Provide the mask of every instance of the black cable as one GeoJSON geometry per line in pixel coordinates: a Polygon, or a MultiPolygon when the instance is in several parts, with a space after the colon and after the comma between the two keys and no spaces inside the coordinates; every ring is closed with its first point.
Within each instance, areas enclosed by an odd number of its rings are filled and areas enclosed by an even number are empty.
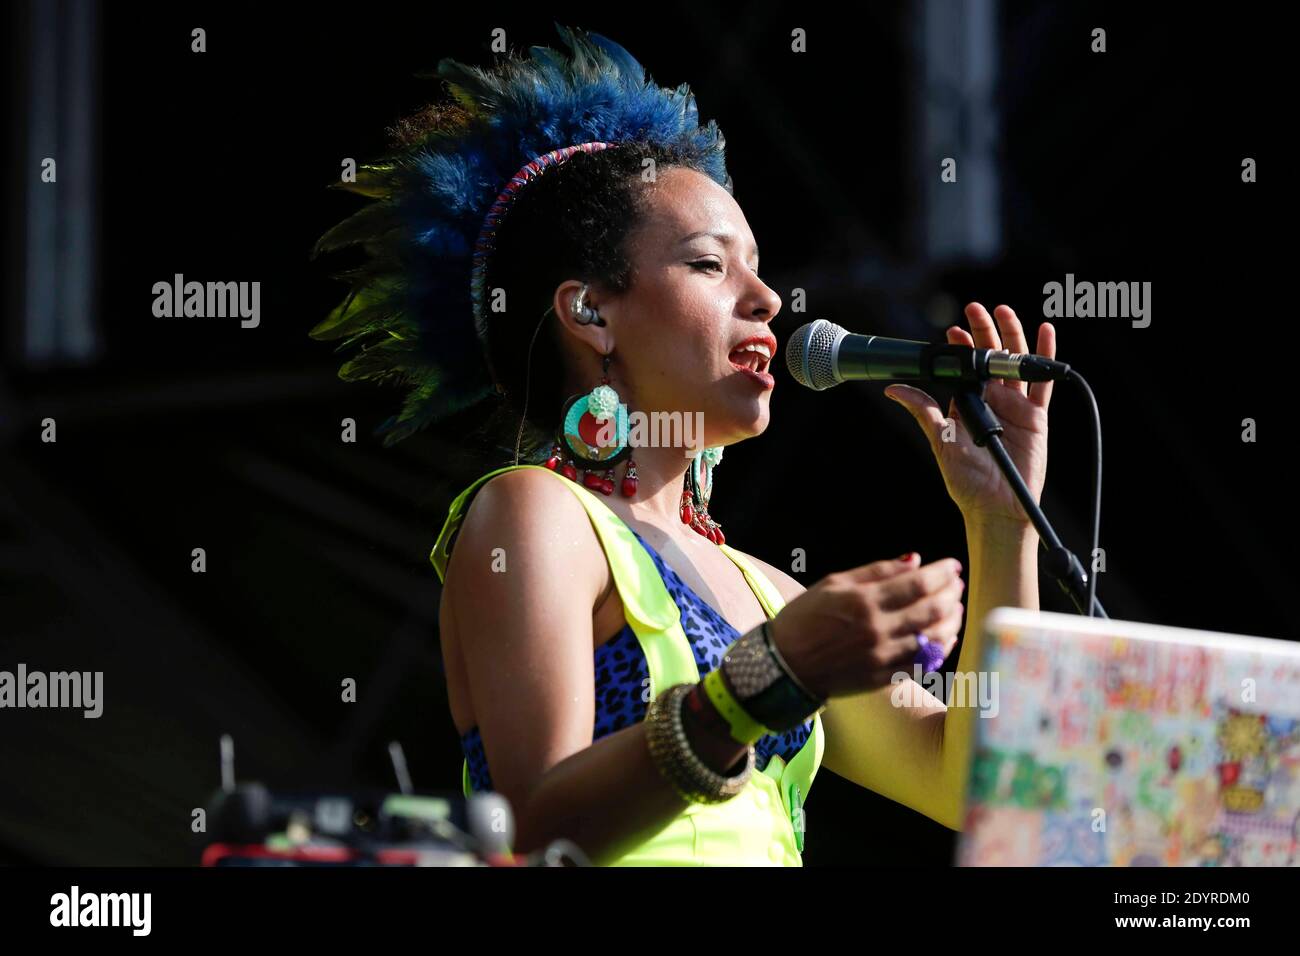
{"type": "MultiPolygon", "coordinates": [[[[1093,427],[1093,453],[1095,464],[1092,486],[1092,509],[1090,561],[1086,567],[1088,578],[1087,614],[1091,617],[1096,603],[1095,597],[1098,572],[1093,569],[1099,545],[1099,537],[1101,502],[1102,458],[1102,435],[1098,405],[1094,393],[1086,381],[1078,372],[1070,368],[1064,379],[1075,382],[1083,388],[1089,400],[1093,427]]],[[[1102,616],[1106,616],[1103,609],[1102,616]]]]}

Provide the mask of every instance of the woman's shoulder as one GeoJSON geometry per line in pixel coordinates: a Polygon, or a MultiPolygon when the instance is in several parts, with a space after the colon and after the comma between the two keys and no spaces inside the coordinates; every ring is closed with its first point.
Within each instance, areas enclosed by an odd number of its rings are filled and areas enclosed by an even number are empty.
{"type": "Polygon", "coordinates": [[[530,519],[537,517],[554,518],[564,521],[581,517],[585,522],[587,514],[571,489],[564,486],[568,480],[545,467],[529,467],[511,468],[489,478],[476,489],[466,511],[465,518],[467,523],[476,512],[480,515],[490,512],[493,516],[530,519]]]}
{"type": "Polygon", "coordinates": [[[511,469],[490,477],[479,486],[466,506],[453,553],[467,548],[478,551],[502,548],[508,559],[511,550],[541,558],[562,557],[568,562],[590,560],[594,566],[601,546],[585,509],[572,490],[564,485],[569,480],[540,467],[511,469]]]}

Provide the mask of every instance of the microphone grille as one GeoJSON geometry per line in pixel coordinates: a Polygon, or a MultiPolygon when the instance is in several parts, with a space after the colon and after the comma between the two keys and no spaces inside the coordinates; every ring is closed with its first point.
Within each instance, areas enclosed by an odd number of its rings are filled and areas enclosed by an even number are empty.
{"type": "Polygon", "coordinates": [[[793,334],[787,344],[786,355],[787,366],[791,375],[798,383],[815,390],[823,390],[841,381],[835,372],[833,358],[836,344],[847,332],[842,327],[825,320],[819,320],[804,325],[793,334]]]}

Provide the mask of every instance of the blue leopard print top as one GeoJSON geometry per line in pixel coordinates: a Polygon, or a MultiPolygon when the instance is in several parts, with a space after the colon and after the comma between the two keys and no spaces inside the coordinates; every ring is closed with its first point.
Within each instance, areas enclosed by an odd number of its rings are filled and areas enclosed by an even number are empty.
{"type": "MultiPolygon", "coordinates": [[[[648,665],[631,625],[625,625],[621,632],[595,649],[595,713],[593,741],[644,720],[647,708],[642,696],[648,675],[648,665]]],[[[741,635],[680,579],[655,550],[634,531],[635,536],[652,558],[671,596],[680,609],[682,627],[693,651],[701,679],[720,664],[723,651],[741,635]]],[[[757,771],[765,768],[773,754],[780,754],[787,764],[808,741],[814,722],[810,720],[786,732],[766,735],[755,743],[757,771]]],[[[460,737],[473,792],[491,791],[492,782],[479,729],[476,725],[460,737]]]]}

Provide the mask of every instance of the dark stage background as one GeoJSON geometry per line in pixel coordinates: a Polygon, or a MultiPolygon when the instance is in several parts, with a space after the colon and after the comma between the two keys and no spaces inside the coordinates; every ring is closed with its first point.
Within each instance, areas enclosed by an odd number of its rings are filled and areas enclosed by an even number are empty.
{"type": "MultiPolygon", "coordinates": [[[[418,788],[457,790],[462,764],[442,685],[437,626],[439,584],[427,556],[451,499],[477,472],[448,436],[430,431],[386,451],[372,438],[341,444],[338,422],[350,415],[367,431],[397,406],[399,392],[339,382],[332,348],[306,336],[344,292],[308,254],[315,238],[361,203],[327,188],[344,157],[374,158],[388,125],[437,94],[437,82],[414,77],[444,56],[486,65],[491,29],[504,27],[512,49],[559,44],[553,19],[604,34],[625,45],[665,87],[689,80],[702,114],[723,128],[737,197],[763,250],[764,276],[788,303],[773,327],[780,341],[809,319],[828,318],[856,331],[937,340],[968,300],[1010,305],[1036,330],[1046,281],[1152,282],[1152,325],[1139,330],[1123,319],[1056,319],[1060,355],[1090,379],[1100,403],[1106,450],[1100,595],[1112,617],[1294,639],[1290,375],[1267,366],[1287,338],[1292,286],[1275,130],[1288,121],[1277,66],[1284,31],[1269,22],[1176,6],[927,2],[826,7],[770,2],[729,9],[682,2],[466,14],[441,4],[348,8],[61,3],[11,7],[4,335],[0,382],[0,667],[105,671],[105,715],[93,721],[69,711],[0,712],[0,862],[193,864],[190,816],[218,784],[218,735],[234,735],[239,776],[281,787],[393,785],[385,745],[401,740],[418,788]],[[151,285],[178,272],[195,279],[262,282],[262,324],[153,318],[151,285]],[[39,184],[42,156],[59,157],[59,190],[39,184]],[[939,184],[941,157],[958,157],[959,184],[939,184]],[[808,313],[788,311],[792,288],[808,289],[808,313]],[[339,702],[342,678],[358,680],[358,703],[339,702]],[[1258,160],[1260,183],[1241,182],[1242,158],[1258,160]],[[193,27],[207,29],[208,53],[189,52],[193,27]],[[1109,52],[1090,53],[1090,31],[1105,27],[1109,52]],[[809,53],[790,53],[793,28],[807,29],[809,53]],[[190,572],[193,547],[207,548],[208,573],[190,572]],[[57,420],[58,443],[39,440],[44,417],[57,420]],[[1258,422],[1258,442],[1242,442],[1242,419],[1258,422]]],[[[768,432],[729,450],[717,476],[716,513],[734,545],[787,568],[793,547],[808,551],[807,585],[829,572],[912,550],[967,560],[961,521],[915,422],[876,385],[849,385],[819,394],[798,388],[781,368],[768,432]]],[[[808,807],[807,863],[947,864],[955,835],[934,822],[823,772],[808,807]]],[[[1084,396],[1056,386],[1045,510],[1070,548],[1086,553],[1091,458],[1084,396]]],[[[1045,579],[1043,608],[1066,611],[1064,597],[1045,579]]]]}

